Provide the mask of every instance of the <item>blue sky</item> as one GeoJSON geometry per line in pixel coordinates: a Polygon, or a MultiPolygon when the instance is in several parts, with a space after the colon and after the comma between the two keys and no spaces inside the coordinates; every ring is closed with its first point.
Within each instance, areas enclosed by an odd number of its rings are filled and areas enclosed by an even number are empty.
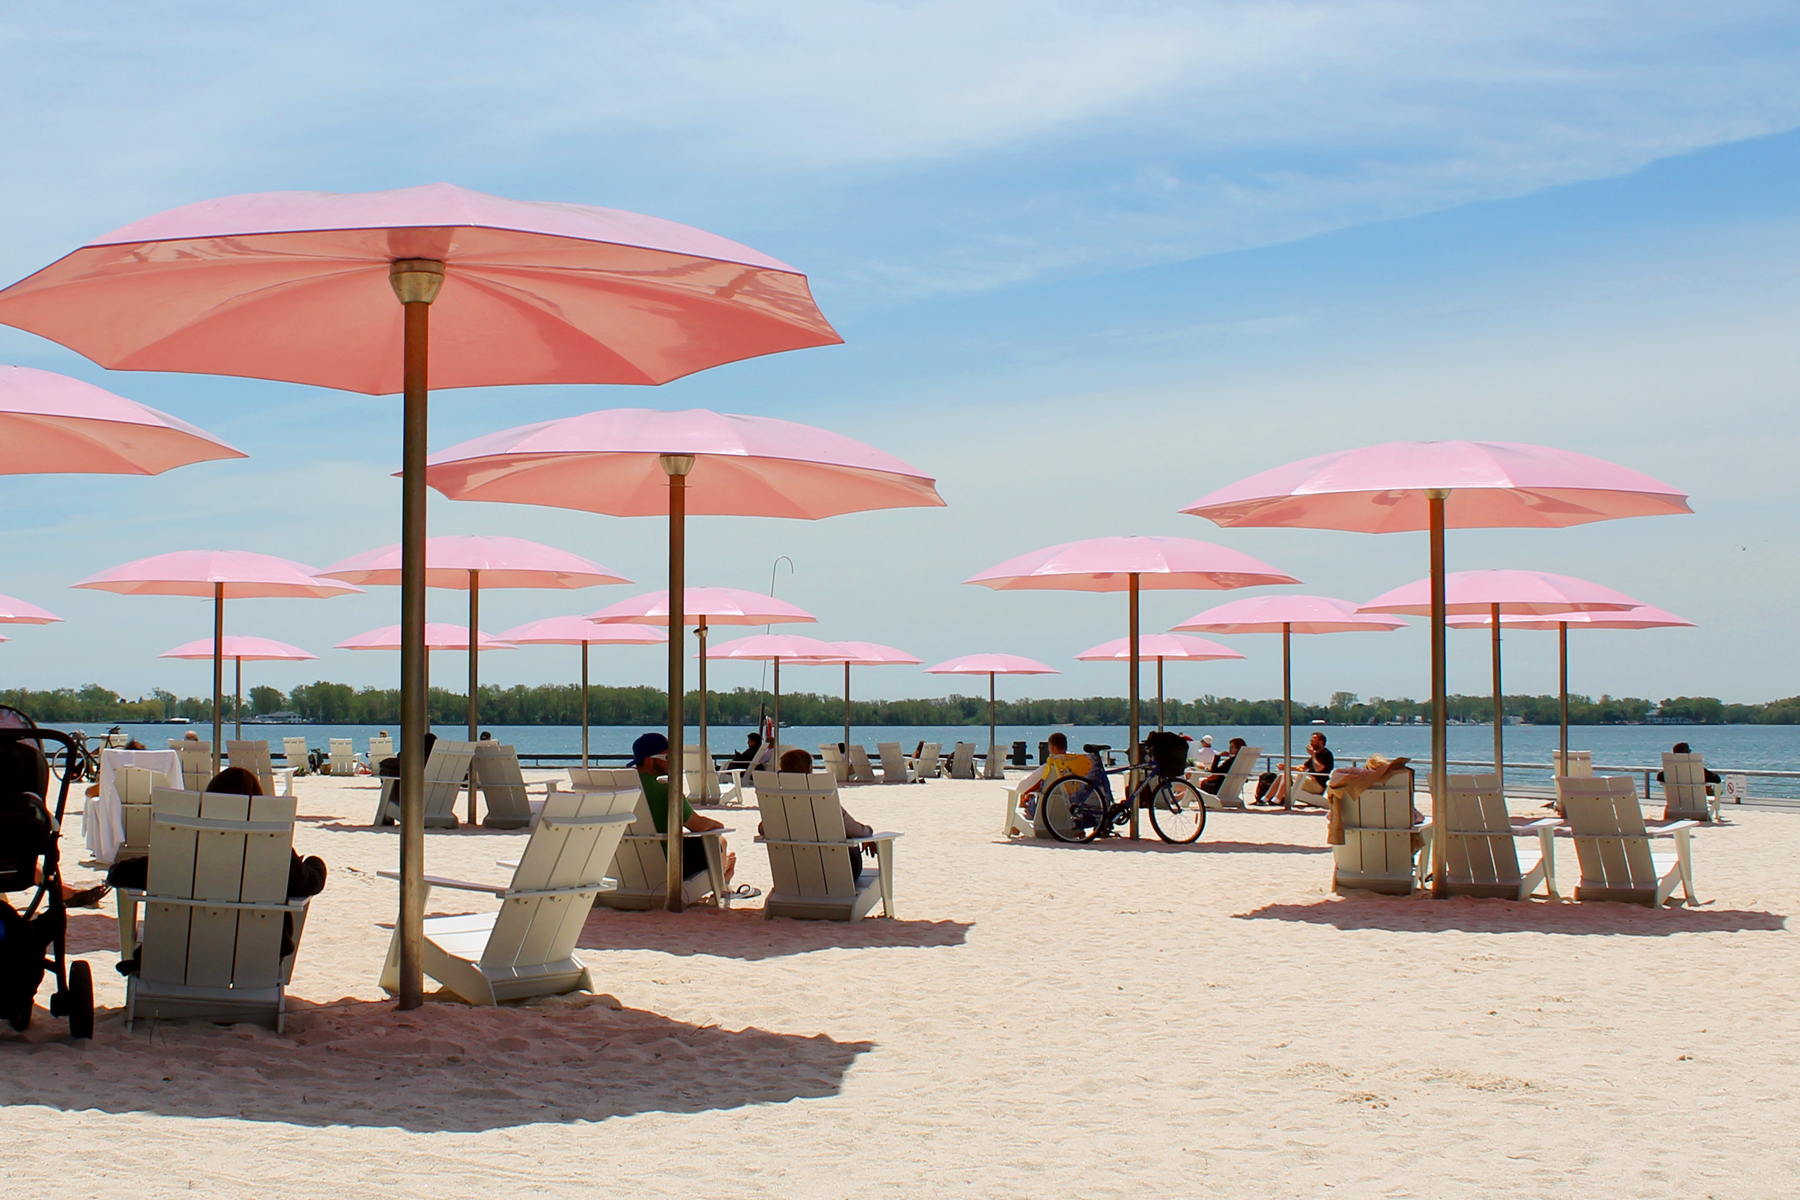
{"type": "MultiPolygon", "coordinates": [[[[509,196],[602,204],[682,220],[746,242],[804,269],[847,344],[721,368],[662,387],[449,390],[433,397],[434,446],[531,420],[620,405],[701,406],[807,420],[873,442],[937,476],[949,508],[806,523],[717,519],[693,525],[693,581],[766,589],[775,556],[789,554],[777,590],[819,614],[818,635],[892,642],[927,660],[992,648],[1044,658],[1067,674],[1001,684],[1006,695],[1121,693],[1123,670],[1068,657],[1124,630],[1122,598],[1073,594],[993,594],[957,582],[992,562],[1057,540],[1149,531],[1215,540],[1263,557],[1321,593],[1361,599],[1424,574],[1422,536],[1219,530],[1176,510],[1242,474],[1336,447],[1407,438],[1469,437],[1556,444],[1622,462],[1690,491],[1697,516],[1452,536],[1450,567],[1522,566],[1587,576],[1694,619],[1699,630],[1596,634],[1577,642],[1574,686],[1595,693],[1768,698],[1800,691],[1791,619],[1800,211],[1800,20],[1789,6],[1590,3],[1094,4],[385,4],[17,6],[0,20],[8,172],[0,276],[14,280],[101,231],[207,196],[276,189],[367,190],[444,180],[509,196]]],[[[52,608],[66,625],[8,629],[0,680],[203,692],[204,665],[158,663],[155,652],[209,632],[202,603],[69,592],[75,578],[136,556],[197,547],[257,548],[319,565],[397,538],[397,402],[259,381],[105,372],[42,339],[0,328],[0,359],[78,375],[206,426],[253,456],[150,478],[1,478],[0,590],[52,608]]],[[[394,590],[333,602],[242,601],[229,626],[313,648],[323,662],[255,670],[281,687],[320,677],[389,685],[394,657],[326,650],[347,635],[397,619],[394,590]]],[[[516,533],[582,552],[654,587],[663,568],[661,523],[438,500],[434,531],[516,533]]],[[[1307,641],[1296,665],[1297,694],[1424,695],[1425,639],[1417,631],[1307,641]]],[[[1170,666],[1172,691],[1267,696],[1280,687],[1274,639],[1244,638],[1245,663],[1170,666]]],[[[601,607],[630,589],[490,594],[485,627],[601,607]]],[[[491,655],[483,677],[502,683],[566,679],[573,652],[549,647],[491,655]]],[[[1555,638],[1522,633],[1509,638],[1509,685],[1551,690],[1555,638]]],[[[890,668],[858,676],[867,695],[941,694],[956,683],[890,668]]],[[[625,648],[596,657],[598,679],[654,683],[658,652],[625,648]]],[[[1453,634],[1452,688],[1485,689],[1485,641],[1453,634]]],[[[1145,628],[1161,628],[1228,596],[1182,592],[1148,598],[1145,628]]],[[[719,666],[719,686],[756,683],[755,667],[719,666]]],[[[433,618],[454,619],[461,595],[433,593],[433,618]]]]}

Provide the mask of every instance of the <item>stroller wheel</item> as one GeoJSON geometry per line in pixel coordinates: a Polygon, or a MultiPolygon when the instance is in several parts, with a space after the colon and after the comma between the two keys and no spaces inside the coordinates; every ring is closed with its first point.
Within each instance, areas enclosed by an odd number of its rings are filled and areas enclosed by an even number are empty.
{"type": "Polygon", "coordinates": [[[79,1040],[92,1038],[94,1023],[93,985],[90,966],[85,960],[78,960],[70,965],[68,973],[68,986],[64,1004],[71,1038],[79,1040]]]}

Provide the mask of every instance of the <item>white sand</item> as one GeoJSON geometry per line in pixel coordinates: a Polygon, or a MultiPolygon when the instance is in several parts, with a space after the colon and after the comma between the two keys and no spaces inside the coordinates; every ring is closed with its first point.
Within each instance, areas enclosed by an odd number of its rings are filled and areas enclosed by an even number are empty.
{"type": "MultiPolygon", "coordinates": [[[[306,928],[287,1034],[167,1023],[125,1034],[111,914],[77,916],[73,944],[94,962],[105,1012],[92,1043],[73,1046],[47,1015],[22,1040],[0,1033],[6,1150],[0,1169],[12,1195],[833,1197],[1084,1196],[1767,1197],[1800,1193],[1799,1025],[1800,942],[1791,931],[1800,817],[1745,809],[1695,839],[1698,910],[1330,896],[1322,816],[1216,813],[1195,848],[1145,843],[1077,848],[1000,841],[997,784],[949,783],[849,791],[846,804],[862,820],[908,833],[898,846],[898,920],[845,925],[762,920],[758,911],[594,915],[582,943],[603,996],[487,1010],[440,1002],[400,1015],[374,984],[392,920],[394,833],[360,828],[374,802],[368,783],[302,779],[300,851],[326,856],[333,875],[306,928]]],[[[523,834],[428,833],[432,871],[500,882],[523,834]]],[[[744,881],[768,884],[752,812],[732,813],[744,881]]]]}

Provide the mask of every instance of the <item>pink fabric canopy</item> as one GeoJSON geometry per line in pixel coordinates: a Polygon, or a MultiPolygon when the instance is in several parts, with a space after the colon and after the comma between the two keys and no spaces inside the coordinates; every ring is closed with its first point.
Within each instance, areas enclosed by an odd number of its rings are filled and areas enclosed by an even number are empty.
{"type": "MultiPolygon", "coordinates": [[[[1615,590],[1577,578],[1543,572],[1503,569],[1489,569],[1449,573],[1444,578],[1448,614],[1488,614],[1496,603],[1504,614],[1539,614],[1551,612],[1624,610],[1640,607],[1639,602],[1615,590]]],[[[1431,581],[1428,577],[1392,590],[1358,607],[1360,612],[1420,615],[1431,615],[1431,581]]]]}
{"type": "Polygon", "coordinates": [[[699,409],[671,412],[637,408],[605,410],[507,430],[460,444],[431,456],[427,482],[449,498],[560,507],[620,516],[654,516],[668,513],[669,478],[660,461],[665,454],[695,457],[686,482],[686,515],[740,515],[815,519],[846,513],[895,507],[942,506],[932,479],[897,458],[836,433],[774,418],[723,414],[699,409]]]}
{"type": "Polygon", "coordinates": [[[847,657],[849,664],[857,666],[890,665],[919,665],[922,660],[901,650],[877,643],[858,641],[835,641],[830,644],[847,657]]]}
{"type": "Polygon", "coordinates": [[[24,366],[0,366],[0,474],[91,473],[152,475],[200,461],[247,457],[244,453],[200,429],[167,414],[70,377],[24,366]]]}
{"type": "MultiPolygon", "coordinates": [[[[697,625],[702,617],[710,625],[762,625],[793,622],[813,622],[817,618],[799,607],[759,592],[733,588],[707,587],[690,587],[683,590],[685,625],[697,625]]],[[[603,624],[667,624],[669,613],[669,590],[664,589],[623,600],[591,614],[586,620],[603,624]]]]}
{"type": "MultiPolygon", "coordinates": [[[[628,579],[599,564],[569,552],[520,538],[482,535],[455,535],[430,538],[426,545],[426,587],[467,590],[471,585],[470,572],[479,572],[480,588],[583,588],[596,585],[629,583],[628,579]]],[[[401,577],[401,547],[396,543],[355,555],[319,572],[319,576],[362,585],[399,585],[401,577]]]]}
{"type": "MultiPolygon", "coordinates": [[[[222,642],[223,658],[247,661],[299,661],[316,659],[317,656],[300,648],[272,639],[251,636],[229,635],[222,642]]],[[[214,639],[206,638],[187,643],[160,654],[159,658],[197,660],[214,658],[214,639]]]]}
{"type": "Polygon", "coordinates": [[[1406,623],[1388,616],[1359,612],[1352,602],[1327,597],[1292,594],[1280,594],[1243,598],[1210,608],[1174,626],[1176,630],[1229,634],[1283,633],[1316,634],[1347,632],[1385,632],[1406,627],[1406,623]]]}
{"type": "Polygon", "coordinates": [[[1021,656],[1006,654],[984,653],[963,656],[946,661],[926,669],[926,673],[938,674],[1001,675],[1022,675],[1055,674],[1060,672],[1046,664],[1021,656]]]}
{"type": "MultiPolygon", "coordinates": [[[[467,626],[446,623],[428,622],[425,631],[426,650],[466,651],[469,647],[469,632],[467,626]]],[[[371,630],[336,644],[335,648],[351,650],[383,650],[396,651],[401,648],[401,626],[391,625],[371,630]]],[[[485,633],[478,633],[477,644],[479,650],[503,650],[516,648],[511,644],[485,633]]]]}
{"type": "MultiPolygon", "coordinates": [[[[1243,659],[1244,655],[1221,644],[1202,638],[1167,633],[1139,635],[1139,659],[1150,659],[1201,661],[1243,659]]],[[[1131,658],[1130,638],[1117,638],[1100,644],[1075,656],[1078,661],[1125,661],[1131,658]]]]}
{"type": "Polygon", "coordinates": [[[45,624],[59,622],[63,619],[39,607],[9,596],[0,596],[0,623],[21,624],[45,624]]]}
{"type": "Polygon", "coordinates": [[[212,551],[183,551],[154,556],[102,571],[70,586],[129,595],[161,595],[215,597],[220,586],[226,599],[297,597],[325,598],[360,593],[362,589],[340,581],[315,577],[311,567],[291,560],[254,552],[212,551]]]}
{"type": "Polygon", "coordinates": [[[1181,510],[1225,526],[1309,527],[1376,533],[1427,529],[1427,490],[1447,490],[1446,523],[1448,528],[1561,527],[1614,518],[1691,512],[1684,494],[1650,477],[1594,457],[1552,448],[1497,442],[1441,441],[1394,443],[1329,453],[1267,470],[1209,494],[1181,510]]]}
{"type": "Polygon", "coordinates": [[[233,196],[168,210],[102,236],[0,293],[0,322],[39,333],[113,369],[198,372],[275,379],[380,395],[400,390],[402,310],[388,281],[395,260],[428,259],[444,263],[444,284],[432,308],[431,386],[438,388],[533,383],[662,383],[721,363],[841,340],[814,304],[804,275],[781,262],[724,238],[658,218],[584,205],[507,200],[442,183],[374,193],[279,192],[233,196]]]}
{"type": "Polygon", "coordinates": [[[1185,538],[1158,536],[1124,536],[1096,538],[1052,546],[1011,559],[963,581],[1000,590],[1048,589],[1105,592],[1127,591],[1131,574],[1138,574],[1142,589],[1225,589],[1272,584],[1291,584],[1299,581],[1246,554],[1210,543],[1185,538]]]}
{"type": "MultiPolygon", "coordinates": [[[[1642,605],[1632,609],[1620,611],[1573,611],[1557,613],[1501,615],[1502,630],[1518,629],[1554,632],[1564,625],[1571,629],[1604,629],[1627,630],[1672,627],[1694,627],[1695,623],[1654,606],[1642,605]]],[[[1454,628],[1487,630],[1492,626],[1491,615],[1451,617],[1447,623],[1454,628]]]]}
{"type": "Polygon", "coordinates": [[[801,635],[785,634],[763,634],[743,637],[709,646],[706,654],[708,659],[767,660],[777,659],[788,662],[829,664],[845,662],[846,654],[830,642],[801,635]]]}
{"type": "Polygon", "coordinates": [[[667,642],[667,632],[657,628],[626,624],[598,625],[585,617],[572,615],[548,618],[526,623],[497,635],[499,640],[515,644],[559,644],[566,645],[621,644],[654,644],[667,642]]]}

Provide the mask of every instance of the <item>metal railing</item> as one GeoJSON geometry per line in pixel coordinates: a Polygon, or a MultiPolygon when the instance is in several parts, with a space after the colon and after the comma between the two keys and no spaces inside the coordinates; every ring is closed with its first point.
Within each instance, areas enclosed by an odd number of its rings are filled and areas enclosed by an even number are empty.
{"type": "MultiPolygon", "coordinates": [[[[1745,797],[1756,800],[1800,801],[1800,771],[1741,769],[1709,764],[1708,769],[1721,776],[1737,775],[1748,777],[1794,781],[1792,794],[1745,797]]],[[[1596,774],[1641,775],[1643,779],[1643,797],[1652,800],[1655,776],[1663,770],[1662,765],[1615,764],[1593,763],[1592,767],[1596,774]]],[[[1512,786],[1510,773],[1520,771],[1541,773],[1545,778],[1544,783],[1536,789],[1546,795],[1554,795],[1554,767],[1538,762],[1505,762],[1503,767],[1508,774],[1509,791],[1512,786]]],[[[1470,767],[1493,770],[1493,760],[1454,760],[1446,760],[1449,767],[1470,767]]],[[[1429,757],[1411,758],[1409,764],[1422,774],[1430,769],[1431,763],[1429,757]]],[[[1263,754],[1266,772],[1274,772],[1282,756],[1277,754],[1263,754]]]]}

